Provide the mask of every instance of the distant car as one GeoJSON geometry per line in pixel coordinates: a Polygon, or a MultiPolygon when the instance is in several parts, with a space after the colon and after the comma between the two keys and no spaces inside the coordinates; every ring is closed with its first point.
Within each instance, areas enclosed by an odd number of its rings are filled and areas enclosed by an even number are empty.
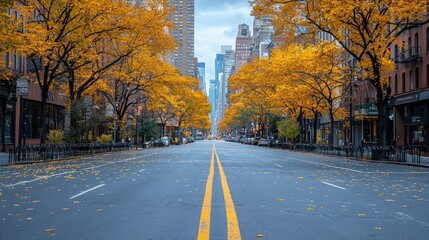
{"type": "Polygon", "coordinates": [[[261,146],[269,146],[269,143],[268,139],[262,138],[258,141],[258,145],[261,146]]]}
{"type": "Polygon", "coordinates": [[[162,137],[161,140],[162,145],[165,146],[169,146],[170,145],[170,141],[169,141],[168,137],[162,137]]]}

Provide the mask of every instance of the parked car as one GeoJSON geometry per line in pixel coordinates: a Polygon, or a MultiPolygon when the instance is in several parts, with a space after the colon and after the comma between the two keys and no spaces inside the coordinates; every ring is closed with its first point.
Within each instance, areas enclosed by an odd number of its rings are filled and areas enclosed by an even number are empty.
{"type": "Polygon", "coordinates": [[[269,139],[261,138],[258,143],[258,146],[269,146],[269,141],[267,140],[269,139]]]}
{"type": "Polygon", "coordinates": [[[170,145],[170,141],[169,141],[168,137],[162,137],[161,140],[162,146],[169,146],[170,145]]]}

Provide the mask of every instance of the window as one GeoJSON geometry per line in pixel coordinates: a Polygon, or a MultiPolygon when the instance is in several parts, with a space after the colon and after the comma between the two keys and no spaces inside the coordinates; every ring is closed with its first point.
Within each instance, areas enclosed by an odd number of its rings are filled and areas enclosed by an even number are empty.
{"type": "Polygon", "coordinates": [[[18,59],[18,55],[15,53],[13,56],[13,67],[14,69],[18,69],[18,63],[19,65],[18,59]]]}
{"type": "Polygon", "coordinates": [[[415,88],[418,89],[419,87],[420,76],[419,72],[419,68],[416,68],[415,71],[415,88]]]}
{"type": "Polygon", "coordinates": [[[398,77],[396,73],[395,76],[394,80],[395,82],[394,83],[395,93],[398,93],[398,77]]]}
{"type": "Polygon", "coordinates": [[[408,39],[408,57],[412,55],[412,41],[410,36],[408,39]]]}
{"type": "Polygon", "coordinates": [[[414,80],[413,71],[411,70],[409,71],[410,81],[410,90],[413,90],[414,88],[414,80]]]}
{"type": "Polygon", "coordinates": [[[397,63],[398,59],[399,50],[398,45],[395,45],[394,50],[394,62],[397,63]]]}
{"type": "Polygon", "coordinates": [[[419,53],[419,46],[418,33],[416,33],[415,36],[415,52],[414,50],[415,55],[418,55],[419,53]]]}
{"type": "Polygon", "coordinates": [[[6,67],[10,67],[10,52],[6,52],[6,58],[5,59],[6,63],[6,67]]]}
{"type": "Polygon", "coordinates": [[[429,27],[427,28],[426,29],[426,52],[429,52],[429,27]]]}
{"type": "Polygon", "coordinates": [[[405,88],[406,76],[404,71],[402,74],[402,92],[405,92],[406,90],[405,88]]]}
{"type": "MultiPolygon", "coordinates": [[[[40,114],[41,104],[42,103],[28,100],[24,100],[24,130],[25,138],[40,138],[40,114]]],[[[45,125],[46,123],[49,129],[64,129],[64,107],[48,104],[46,112],[47,117],[45,125]]]]}
{"type": "Polygon", "coordinates": [[[427,64],[426,67],[426,87],[429,87],[429,64],[427,64]]]}

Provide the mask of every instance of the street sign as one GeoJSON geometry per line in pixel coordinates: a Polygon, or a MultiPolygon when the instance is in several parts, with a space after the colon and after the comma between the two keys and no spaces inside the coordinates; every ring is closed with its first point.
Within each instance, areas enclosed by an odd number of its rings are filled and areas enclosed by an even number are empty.
{"type": "Polygon", "coordinates": [[[28,94],[28,83],[27,79],[23,78],[19,78],[17,79],[16,94],[18,95],[27,96],[28,94]]]}

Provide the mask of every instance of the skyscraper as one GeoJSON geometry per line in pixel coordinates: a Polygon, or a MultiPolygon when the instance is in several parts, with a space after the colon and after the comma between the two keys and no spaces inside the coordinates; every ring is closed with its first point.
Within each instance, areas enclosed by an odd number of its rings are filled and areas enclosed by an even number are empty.
{"type": "Polygon", "coordinates": [[[256,17],[254,18],[253,29],[253,51],[252,56],[253,58],[258,57],[260,58],[269,56],[268,55],[268,50],[267,48],[270,43],[273,39],[275,31],[273,26],[272,24],[273,18],[271,17],[256,17]]]}
{"type": "Polygon", "coordinates": [[[209,93],[209,100],[212,107],[212,111],[210,114],[212,127],[211,125],[211,132],[214,134],[218,133],[217,132],[216,112],[215,108],[216,106],[215,93],[216,95],[216,83],[214,79],[212,79],[210,80],[209,93]]]}
{"type": "Polygon", "coordinates": [[[170,63],[178,69],[179,69],[181,74],[185,76],[191,76],[196,77],[196,63],[194,57],[194,0],[168,0],[168,8],[174,8],[175,10],[171,17],[170,16],[170,21],[173,21],[175,25],[170,33],[179,44],[177,48],[173,53],[169,55],[168,59],[170,63]]]}
{"type": "Polygon", "coordinates": [[[206,91],[205,74],[205,62],[198,62],[198,79],[200,83],[201,90],[205,93],[206,91]]]}
{"type": "Polygon", "coordinates": [[[236,39],[235,45],[234,68],[234,73],[235,73],[246,63],[251,61],[252,50],[253,42],[251,37],[251,33],[247,24],[240,24],[238,27],[238,33],[236,39]]]}

